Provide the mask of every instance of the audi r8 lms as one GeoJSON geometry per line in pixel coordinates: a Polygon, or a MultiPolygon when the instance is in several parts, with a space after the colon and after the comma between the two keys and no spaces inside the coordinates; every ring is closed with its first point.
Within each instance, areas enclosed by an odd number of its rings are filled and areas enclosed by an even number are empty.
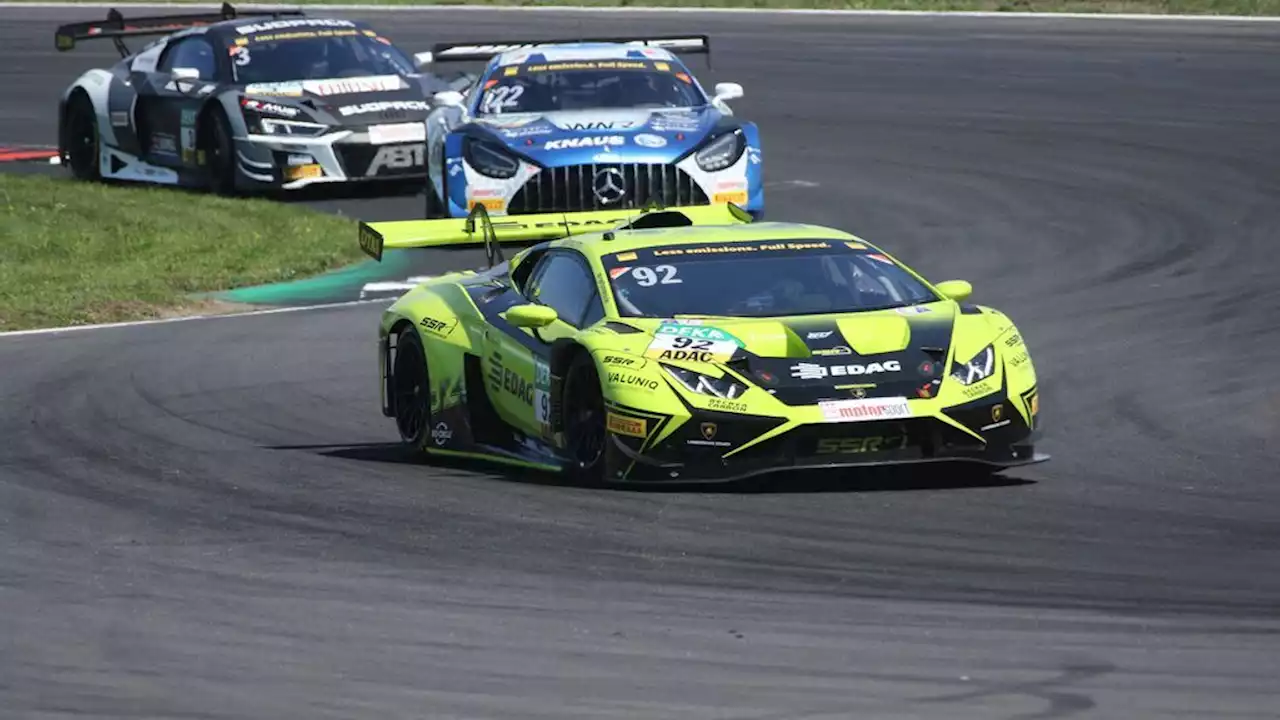
{"type": "Polygon", "coordinates": [[[749,215],[732,205],[644,212],[602,231],[555,224],[553,216],[487,219],[481,207],[475,226],[442,220],[364,224],[360,244],[376,258],[388,247],[484,240],[494,261],[487,270],[453,273],[423,282],[385,310],[378,329],[383,414],[394,418],[402,441],[429,454],[470,456],[561,471],[588,482],[729,480],[795,468],[950,463],[983,473],[1048,459],[1034,449],[1040,430],[1036,371],[1020,331],[1004,312],[968,301],[972,287],[962,280],[932,284],[879,246],[841,230],[808,224],[751,222],[749,215]],[[498,233],[510,230],[506,240],[562,235],[530,245],[503,261],[498,233]]]}
{"type": "Polygon", "coordinates": [[[224,5],[221,12],[126,18],[113,8],[105,21],[68,24],[56,29],[56,46],[69,51],[81,41],[111,39],[124,58],[111,67],[87,70],[66,89],[59,102],[59,148],[63,164],[82,180],[108,179],[204,188],[218,192],[293,189],[311,184],[425,177],[424,126],[432,95],[455,87],[419,69],[420,63],[367,23],[329,17],[307,17],[296,11],[239,17],[232,6],[224,5]],[[164,35],[133,54],[124,42],[127,37],[164,35]]]}
{"type": "Polygon", "coordinates": [[[694,53],[711,55],[706,35],[637,39],[619,38],[573,41],[441,44],[432,49],[432,63],[483,61],[483,70],[468,94],[446,95],[428,123],[428,160],[427,217],[463,217],[478,203],[495,215],[587,211],[734,203],[759,217],[764,208],[761,147],[757,125],[736,118],[727,102],[744,95],[737,83],[718,83],[710,94],[678,55],[694,53]]]}

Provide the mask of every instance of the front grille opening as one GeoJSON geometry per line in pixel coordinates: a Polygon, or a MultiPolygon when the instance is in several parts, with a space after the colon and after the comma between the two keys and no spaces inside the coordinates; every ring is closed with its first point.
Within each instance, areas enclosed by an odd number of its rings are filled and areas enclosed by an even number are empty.
{"type": "Polygon", "coordinates": [[[652,204],[667,207],[710,204],[708,197],[687,173],[673,165],[638,163],[615,164],[574,165],[544,169],[529,179],[508,204],[507,214],[526,214],[550,212],[571,212],[625,209],[642,209],[652,204]],[[605,185],[622,186],[616,190],[605,185]],[[612,183],[604,182],[607,176],[612,183]]]}

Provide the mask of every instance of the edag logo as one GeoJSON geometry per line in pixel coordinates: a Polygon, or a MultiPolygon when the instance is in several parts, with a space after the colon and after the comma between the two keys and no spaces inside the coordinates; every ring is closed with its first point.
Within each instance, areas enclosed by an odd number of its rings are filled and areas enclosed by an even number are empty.
{"type": "Polygon", "coordinates": [[[874,362],[863,365],[856,364],[825,366],[813,363],[801,363],[792,366],[791,373],[792,377],[803,379],[821,379],[831,376],[854,376],[869,375],[890,372],[901,372],[900,361],[890,360],[882,363],[874,362]]]}

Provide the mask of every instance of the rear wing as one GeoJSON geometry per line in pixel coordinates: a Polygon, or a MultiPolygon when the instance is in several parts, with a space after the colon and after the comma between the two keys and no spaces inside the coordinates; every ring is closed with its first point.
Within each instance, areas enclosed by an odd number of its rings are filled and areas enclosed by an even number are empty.
{"type": "Polygon", "coordinates": [[[366,254],[380,262],[385,249],[484,246],[490,267],[503,261],[502,244],[528,244],[578,235],[632,229],[702,225],[729,225],[751,223],[751,214],[732,204],[680,207],[661,209],[552,213],[491,217],[483,206],[476,204],[467,218],[359,223],[359,244],[366,254]]]}
{"type": "MultiPolygon", "coordinates": [[[[58,51],[72,50],[80,40],[111,39],[122,56],[128,56],[130,52],[123,39],[127,37],[165,35],[185,29],[207,25],[241,17],[229,2],[224,2],[218,13],[194,13],[126,18],[115,8],[110,9],[105,20],[65,24],[58,27],[55,33],[55,45],[58,51]]],[[[249,13],[249,17],[281,17],[306,16],[302,10],[286,10],[288,11],[258,12],[249,13]]]]}
{"type": "Polygon", "coordinates": [[[648,37],[591,37],[522,41],[452,43],[436,43],[431,51],[431,62],[485,62],[502,53],[523,50],[532,50],[552,46],[579,43],[613,43],[633,46],[661,48],[677,54],[701,54],[707,56],[709,67],[711,62],[711,47],[709,35],[695,35],[652,36],[648,37]]]}

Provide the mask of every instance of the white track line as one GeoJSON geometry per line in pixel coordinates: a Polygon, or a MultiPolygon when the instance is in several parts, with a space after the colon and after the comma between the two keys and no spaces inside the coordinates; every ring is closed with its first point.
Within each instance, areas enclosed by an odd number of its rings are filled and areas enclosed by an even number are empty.
{"type": "Polygon", "coordinates": [[[387,302],[388,298],[377,298],[306,306],[284,307],[239,312],[201,315],[111,323],[60,327],[0,332],[0,338],[59,334],[72,332],[166,324],[203,320],[212,320],[310,311],[368,304],[379,302],[387,302]]]}
{"type": "MultiPolygon", "coordinates": [[[[356,4],[331,5],[327,4],[242,4],[237,9],[258,10],[304,8],[316,14],[332,11],[384,12],[389,13],[422,12],[567,12],[725,14],[780,14],[830,16],[865,16],[955,18],[1001,18],[1087,20],[1145,20],[1224,22],[1280,22],[1280,16],[1181,15],[1098,13],[874,10],[832,9],[710,8],[690,6],[668,7],[512,6],[440,5],[412,6],[399,6],[356,4]]],[[[183,3],[148,3],[0,2],[0,9],[17,8],[80,8],[85,9],[132,8],[199,9],[220,7],[215,4],[183,3]]]]}

